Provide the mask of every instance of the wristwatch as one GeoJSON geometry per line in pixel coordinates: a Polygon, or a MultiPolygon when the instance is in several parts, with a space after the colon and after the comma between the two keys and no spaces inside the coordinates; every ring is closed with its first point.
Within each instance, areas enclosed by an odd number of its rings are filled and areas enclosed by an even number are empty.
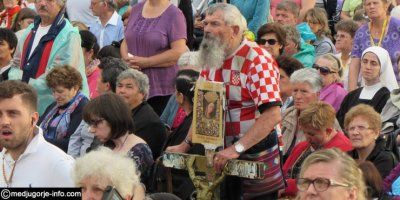
{"type": "Polygon", "coordinates": [[[244,151],[244,147],[241,143],[237,142],[234,144],[234,148],[235,150],[238,154],[242,154],[244,151]]]}

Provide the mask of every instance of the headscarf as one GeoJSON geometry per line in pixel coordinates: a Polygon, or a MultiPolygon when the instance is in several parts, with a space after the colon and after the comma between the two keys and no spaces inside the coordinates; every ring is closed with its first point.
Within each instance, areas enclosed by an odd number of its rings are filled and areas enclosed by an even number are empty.
{"type": "MultiPolygon", "coordinates": [[[[389,54],[386,50],[381,47],[376,46],[372,46],[364,50],[364,51],[361,58],[363,58],[366,53],[370,52],[375,54],[378,58],[380,65],[380,82],[391,91],[392,91],[399,88],[394,72],[392,63],[389,54]]],[[[365,83],[364,79],[363,78],[363,83],[365,83]]]]}

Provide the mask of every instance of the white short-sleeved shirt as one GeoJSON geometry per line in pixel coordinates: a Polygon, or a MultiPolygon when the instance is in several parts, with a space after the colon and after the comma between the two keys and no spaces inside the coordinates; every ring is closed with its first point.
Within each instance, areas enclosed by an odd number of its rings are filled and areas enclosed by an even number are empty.
{"type": "MultiPolygon", "coordinates": [[[[7,179],[9,179],[13,166],[16,164],[10,187],[34,187],[32,188],[41,187],[75,187],[71,175],[74,162],[73,158],[65,153],[57,147],[49,143],[44,139],[42,131],[39,127],[36,127],[35,135],[22,155],[18,159],[16,163],[8,153],[6,153],[5,147],[0,154],[2,171],[1,174],[5,171],[7,179]]],[[[8,187],[4,179],[3,173],[0,177],[0,187],[8,187]]]]}

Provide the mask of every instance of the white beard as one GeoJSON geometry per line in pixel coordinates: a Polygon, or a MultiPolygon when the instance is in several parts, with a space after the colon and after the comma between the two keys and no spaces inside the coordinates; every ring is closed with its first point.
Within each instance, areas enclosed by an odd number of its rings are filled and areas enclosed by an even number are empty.
{"type": "Polygon", "coordinates": [[[221,40],[216,37],[211,35],[212,34],[205,34],[200,46],[198,53],[198,65],[196,65],[203,68],[212,69],[217,69],[221,68],[224,62],[226,55],[225,50],[227,45],[222,42],[221,41],[221,40]]]}

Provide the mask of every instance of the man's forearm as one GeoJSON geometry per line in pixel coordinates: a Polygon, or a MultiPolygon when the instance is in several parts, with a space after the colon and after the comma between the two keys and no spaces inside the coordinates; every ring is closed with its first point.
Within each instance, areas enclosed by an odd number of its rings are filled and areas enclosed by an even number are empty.
{"type": "Polygon", "coordinates": [[[246,150],[250,148],[261,141],[262,139],[266,138],[275,127],[281,120],[281,115],[279,106],[274,106],[270,108],[269,108],[263,112],[254,124],[248,131],[238,142],[242,144],[246,150]]]}

